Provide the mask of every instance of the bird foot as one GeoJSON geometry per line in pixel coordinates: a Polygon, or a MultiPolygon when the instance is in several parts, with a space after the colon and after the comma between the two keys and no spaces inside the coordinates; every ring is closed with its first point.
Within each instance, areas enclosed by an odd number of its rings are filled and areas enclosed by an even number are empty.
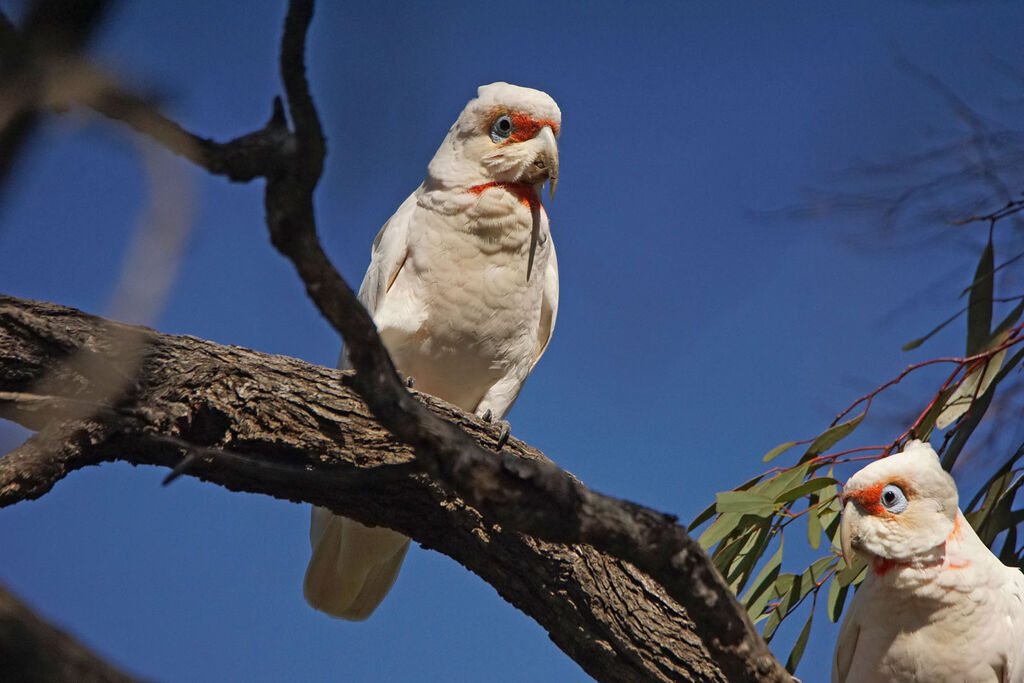
{"type": "MultiPolygon", "coordinates": [[[[507,442],[510,435],[511,429],[510,423],[507,420],[501,419],[496,421],[500,427],[500,431],[495,450],[500,451],[507,442]]],[[[493,415],[492,410],[488,409],[481,417],[481,419],[488,423],[492,423],[495,421],[493,415]]]]}
{"type": "Polygon", "coordinates": [[[412,376],[408,376],[405,383],[407,388],[411,388],[410,389],[414,388],[414,377],[412,376]]]}
{"type": "Polygon", "coordinates": [[[511,429],[510,423],[506,420],[499,420],[499,422],[501,429],[496,445],[495,450],[500,452],[507,442],[510,435],[511,429]]]}

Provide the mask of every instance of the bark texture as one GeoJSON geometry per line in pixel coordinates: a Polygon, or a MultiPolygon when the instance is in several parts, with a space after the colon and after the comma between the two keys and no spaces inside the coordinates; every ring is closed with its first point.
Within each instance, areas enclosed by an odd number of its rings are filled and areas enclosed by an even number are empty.
{"type": "MultiPolygon", "coordinates": [[[[78,468],[113,460],[176,467],[187,459],[186,473],[231,489],[320,504],[365,523],[388,526],[460,562],[495,587],[501,596],[543,625],[557,645],[599,680],[725,681],[686,614],[657,583],[631,565],[584,546],[542,542],[488,522],[480,512],[416,469],[412,452],[382,428],[349,385],[351,375],[284,357],[117,324],[62,306],[0,296],[0,415],[42,432],[0,460],[0,506],[43,495],[60,478],[78,468]]],[[[432,412],[458,425],[483,445],[494,445],[499,429],[431,397],[420,396],[432,412]]],[[[545,459],[541,453],[512,438],[505,457],[545,459]]]]}

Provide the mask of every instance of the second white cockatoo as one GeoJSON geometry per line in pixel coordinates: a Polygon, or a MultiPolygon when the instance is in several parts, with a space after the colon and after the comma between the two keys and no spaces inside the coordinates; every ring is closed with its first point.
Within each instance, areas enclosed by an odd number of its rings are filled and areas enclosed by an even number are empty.
{"type": "MultiPolygon", "coordinates": [[[[428,165],[426,179],[383,226],[373,244],[371,262],[359,291],[359,299],[371,314],[398,371],[414,379],[416,388],[484,417],[501,420],[511,408],[526,379],[548,345],[556,319],[559,287],[557,261],[540,192],[546,181],[553,196],[558,177],[559,161],[556,139],[560,130],[560,109],[545,92],[500,82],[479,87],[477,97],[467,104],[428,165]]],[[[409,545],[409,538],[389,529],[367,526],[314,506],[310,533],[313,552],[305,577],[304,594],[310,605],[331,615],[352,620],[367,619],[391,588],[409,545]]]]}
{"type": "Polygon", "coordinates": [[[894,682],[933,683],[1024,683],[1024,575],[1019,569],[1005,566],[980,540],[958,508],[958,493],[952,477],[943,470],[933,448],[917,440],[909,442],[902,452],[867,465],[850,479],[842,492],[843,510],[840,531],[843,554],[849,564],[857,553],[868,561],[868,573],[850,604],[841,627],[833,662],[832,683],[877,683],[894,682]]]}

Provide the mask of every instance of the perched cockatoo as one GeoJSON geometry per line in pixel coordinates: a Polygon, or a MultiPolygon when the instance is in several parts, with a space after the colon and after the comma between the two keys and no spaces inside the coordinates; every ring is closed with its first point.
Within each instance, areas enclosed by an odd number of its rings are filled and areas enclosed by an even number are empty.
{"type": "MultiPolygon", "coordinates": [[[[555,323],[559,288],[556,256],[539,190],[547,180],[553,197],[559,166],[556,140],[560,127],[560,109],[545,92],[500,82],[479,87],[477,97],[467,104],[428,165],[426,179],[386,223],[374,241],[370,266],[360,287],[359,299],[372,315],[384,343],[400,372],[414,379],[416,388],[484,417],[502,419],[510,409],[531,370],[546,349],[555,323]]],[[[331,615],[352,620],[367,619],[392,586],[409,545],[409,539],[387,528],[367,526],[314,506],[310,533],[313,552],[305,577],[304,594],[310,605],[331,615]]]]}
{"type": "Polygon", "coordinates": [[[833,661],[832,683],[881,683],[893,681],[923,683],[1024,683],[1024,573],[1001,563],[980,540],[958,508],[958,493],[952,477],[942,469],[935,451],[928,444],[914,440],[902,452],[872,463],[851,477],[841,494],[844,506],[841,528],[842,551],[848,563],[856,552],[868,560],[869,572],[853,598],[842,624],[833,661]]]}

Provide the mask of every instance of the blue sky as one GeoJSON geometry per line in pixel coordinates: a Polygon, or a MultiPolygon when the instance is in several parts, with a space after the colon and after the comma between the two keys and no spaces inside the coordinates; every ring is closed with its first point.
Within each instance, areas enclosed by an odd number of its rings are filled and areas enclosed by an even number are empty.
{"type": "MultiPolygon", "coordinates": [[[[555,337],[509,416],[515,433],[598,490],[691,518],[722,491],[760,472],[760,455],[779,442],[818,434],[839,410],[913,361],[960,352],[962,329],[956,328],[910,355],[898,348],[955,310],[981,248],[977,233],[934,223],[903,233],[883,232],[864,214],[817,211],[801,216],[764,213],[858,186],[848,170],[859,162],[893,159],[964,133],[944,101],[897,65],[897,53],[934,73],[993,118],[1020,120],[1020,86],[997,63],[1024,64],[1019,34],[1024,6],[1011,2],[581,3],[320,3],[309,39],[310,78],[329,139],[329,157],[316,202],[322,241],[344,276],[358,285],[378,228],[421,180],[433,151],[478,85],[500,79],[549,91],[563,111],[560,191],[548,208],[561,266],[561,300],[555,337]]],[[[125,668],[161,680],[584,680],[582,671],[550,643],[542,629],[501,600],[493,589],[442,555],[413,547],[391,596],[366,624],[333,621],[307,608],[300,593],[308,552],[308,508],[184,479],[162,489],[163,470],[114,464],[75,473],[44,498],[0,512],[0,580],[49,617],[125,668]]],[[[146,199],[142,148],[117,126],[80,115],[51,122],[32,146],[0,205],[0,291],[105,313],[146,199]]],[[[177,280],[153,327],[334,365],[340,342],[311,306],[291,268],[269,245],[262,217],[262,185],[230,185],[175,161],[163,163],[192,184],[194,222],[177,280]]],[[[215,3],[123,3],[95,44],[99,58],[131,83],[163,97],[169,114],[197,133],[225,140],[263,124],[279,87],[275,63],[284,2],[215,3]]],[[[806,681],[825,680],[836,631],[820,618],[800,672],[806,681]]],[[[914,410],[931,383],[900,389],[889,413],[914,410]]],[[[901,431],[880,412],[863,441],[885,441],[901,431]]],[[[0,423],[0,448],[14,447],[24,432],[0,423]]]]}

